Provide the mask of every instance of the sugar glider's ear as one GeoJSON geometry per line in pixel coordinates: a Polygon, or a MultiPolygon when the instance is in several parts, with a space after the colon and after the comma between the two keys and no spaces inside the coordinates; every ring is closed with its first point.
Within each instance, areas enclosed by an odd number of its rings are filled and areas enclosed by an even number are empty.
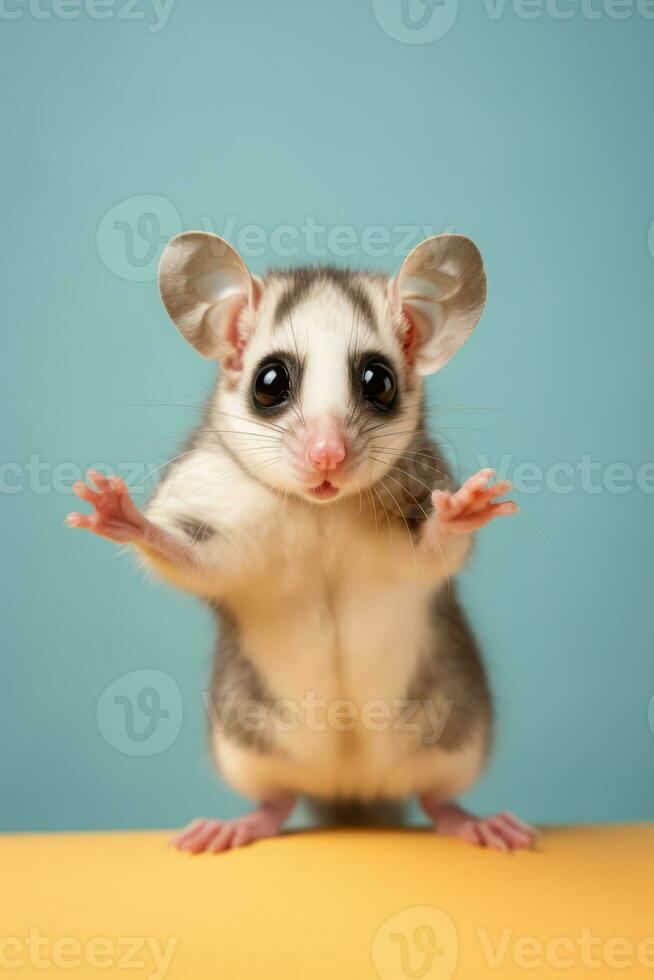
{"type": "Polygon", "coordinates": [[[391,304],[396,315],[402,341],[408,358],[419,374],[425,375],[439,370],[463,344],[479,321],[484,308],[486,296],[486,277],[481,256],[475,244],[465,236],[446,234],[430,238],[417,245],[405,260],[398,274],[389,284],[391,304]]]}
{"type": "Polygon", "coordinates": [[[227,371],[238,373],[242,367],[242,355],[254,325],[254,316],[262,291],[262,281],[252,276],[240,255],[222,238],[206,232],[188,232],[173,237],[163,252],[159,268],[159,286],[165,308],[182,335],[203,357],[220,360],[227,371]]]}

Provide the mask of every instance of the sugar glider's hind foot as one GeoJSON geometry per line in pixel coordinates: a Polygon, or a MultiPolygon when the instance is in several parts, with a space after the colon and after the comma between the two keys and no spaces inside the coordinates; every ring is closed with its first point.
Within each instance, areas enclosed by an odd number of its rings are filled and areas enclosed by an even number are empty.
{"type": "Polygon", "coordinates": [[[435,830],[442,835],[459,838],[475,846],[509,852],[520,849],[532,849],[538,840],[538,833],[536,829],[521,821],[510,813],[503,812],[489,818],[479,818],[455,804],[434,804],[424,797],[421,801],[424,810],[434,822],[435,830]]]}
{"type": "Polygon", "coordinates": [[[218,853],[226,850],[240,847],[255,841],[276,836],[281,830],[295,804],[295,797],[289,793],[266,801],[256,810],[237,818],[225,820],[200,818],[190,824],[169,842],[179,850],[194,853],[218,853]]]}

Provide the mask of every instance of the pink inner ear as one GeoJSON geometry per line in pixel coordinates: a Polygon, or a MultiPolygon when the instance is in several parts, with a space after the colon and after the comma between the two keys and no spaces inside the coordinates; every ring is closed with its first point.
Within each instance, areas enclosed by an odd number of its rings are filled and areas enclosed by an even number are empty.
{"type": "Polygon", "coordinates": [[[248,302],[246,294],[239,294],[230,305],[229,311],[226,313],[225,338],[234,349],[234,353],[225,358],[224,366],[228,371],[239,372],[243,369],[243,353],[247,343],[247,339],[239,328],[239,322],[248,302]]]}
{"type": "Polygon", "coordinates": [[[406,322],[406,329],[402,335],[401,340],[403,351],[408,363],[413,365],[419,335],[418,331],[407,304],[402,304],[402,313],[403,317],[406,322]]]}
{"type": "Polygon", "coordinates": [[[409,365],[413,366],[415,359],[415,355],[419,340],[419,332],[409,307],[407,303],[403,303],[400,296],[398,279],[396,277],[389,282],[388,295],[392,311],[395,316],[400,312],[406,326],[399,337],[404,355],[409,365]]]}

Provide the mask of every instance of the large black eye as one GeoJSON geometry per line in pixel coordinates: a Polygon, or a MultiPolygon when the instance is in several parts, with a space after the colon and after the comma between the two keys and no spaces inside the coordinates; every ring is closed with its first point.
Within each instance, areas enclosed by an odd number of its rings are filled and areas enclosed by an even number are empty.
{"type": "Polygon", "coordinates": [[[253,396],[255,404],[258,408],[265,409],[283,404],[290,396],[290,380],[288,371],[283,363],[276,361],[267,364],[260,369],[255,378],[253,388],[253,396]]]}
{"type": "Polygon", "coordinates": [[[396,400],[397,392],[397,387],[394,375],[388,366],[380,362],[371,362],[364,368],[361,381],[363,397],[377,407],[386,410],[391,408],[396,400]]]}

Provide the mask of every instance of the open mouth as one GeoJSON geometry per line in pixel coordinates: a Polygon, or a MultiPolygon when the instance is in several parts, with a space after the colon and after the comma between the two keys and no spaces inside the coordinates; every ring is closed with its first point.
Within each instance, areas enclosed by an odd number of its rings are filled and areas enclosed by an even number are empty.
{"type": "Polygon", "coordinates": [[[308,492],[314,497],[321,500],[326,500],[335,497],[339,492],[339,488],[330,483],[329,481],[325,480],[320,485],[310,488],[308,492]]]}

